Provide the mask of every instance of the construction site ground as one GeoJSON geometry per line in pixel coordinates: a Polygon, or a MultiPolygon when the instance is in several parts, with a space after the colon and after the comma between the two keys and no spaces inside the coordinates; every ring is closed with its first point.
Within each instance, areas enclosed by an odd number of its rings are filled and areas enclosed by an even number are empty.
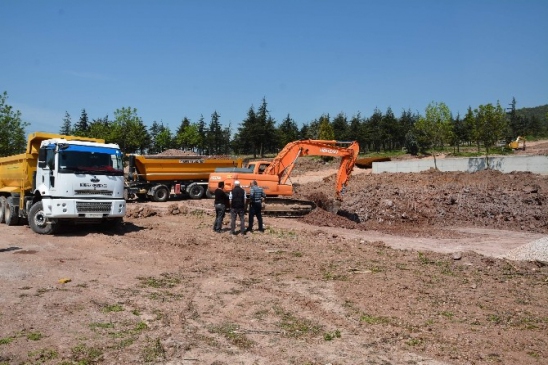
{"type": "MultiPolygon", "coordinates": [[[[123,226],[113,232],[85,226],[67,227],[54,236],[35,235],[29,227],[0,225],[0,364],[283,364],[316,365],[361,364],[548,364],[548,263],[544,256],[517,262],[506,257],[510,252],[548,237],[548,177],[526,173],[501,174],[495,171],[464,173],[371,174],[369,170],[355,169],[344,195],[340,215],[317,209],[303,218],[264,218],[266,231],[231,236],[228,215],[222,233],[213,232],[214,209],[212,200],[172,200],[166,203],[130,202],[123,226]]],[[[301,158],[292,176],[297,199],[313,199],[321,206],[333,198],[337,160],[327,163],[315,158],[301,158]]],[[[548,142],[527,142],[527,150],[515,153],[548,154],[548,142]]]]}

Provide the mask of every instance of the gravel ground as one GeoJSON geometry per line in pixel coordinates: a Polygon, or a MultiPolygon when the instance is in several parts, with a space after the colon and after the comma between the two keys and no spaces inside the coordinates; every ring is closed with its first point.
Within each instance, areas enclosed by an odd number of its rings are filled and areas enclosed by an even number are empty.
{"type": "Polygon", "coordinates": [[[505,257],[506,258],[512,260],[535,261],[539,261],[548,264],[548,236],[539,239],[531,242],[527,244],[510,251],[505,257]]]}

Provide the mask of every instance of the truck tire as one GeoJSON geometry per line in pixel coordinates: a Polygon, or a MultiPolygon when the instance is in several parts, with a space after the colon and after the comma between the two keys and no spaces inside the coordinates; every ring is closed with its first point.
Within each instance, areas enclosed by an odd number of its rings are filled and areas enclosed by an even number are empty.
{"type": "Polygon", "coordinates": [[[168,199],[170,194],[167,187],[165,186],[159,186],[159,187],[155,189],[152,196],[152,200],[155,202],[166,202],[168,199]]]}
{"type": "Polygon", "coordinates": [[[204,196],[205,190],[203,186],[198,184],[191,184],[187,190],[188,193],[191,199],[200,199],[204,196]]]}
{"type": "Polygon", "coordinates": [[[19,222],[19,211],[18,206],[14,205],[11,197],[6,200],[7,205],[5,207],[5,221],[6,225],[10,226],[14,226],[18,224],[19,222]]]}
{"type": "Polygon", "coordinates": [[[0,223],[4,223],[5,221],[5,213],[6,209],[7,201],[6,197],[2,196],[0,196],[0,223]]]}
{"type": "Polygon", "coordinates": [[[214,193],[213,193],[208,189],[207,188],[205,194],[208,199],[211,199],[215,197],[214,193]]]}
{"type": "Polygon", "coordinates": [[[48,224],[48,221],[44,213],[43,209],[43,205],[41,201],[37,201],[30,209],[28,218],[30,226],[35,233],[42,234],[53,234],[57,228],[57,224],[53,223],[48,224]]]}

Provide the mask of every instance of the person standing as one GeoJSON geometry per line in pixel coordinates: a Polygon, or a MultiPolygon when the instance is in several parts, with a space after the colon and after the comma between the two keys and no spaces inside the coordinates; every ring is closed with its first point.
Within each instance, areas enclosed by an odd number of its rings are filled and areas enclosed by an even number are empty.
{"type": "Polygon", "coordinates": [[[230,205],[231,221],[231,234],[235,235],[236,219],[239,218],[240,222],[240,232],[244,235],[246,234],[245,227],[245,212],[246,196],[245,191],[241,188],[239,180],[234,181],[234,186],[233,190],[229,194],[230,205]]]}
{"type": "Polygon", "coordinates": [[[249,216],[249,222],[247,230],[249,232],[253,232],[254,218],[256,215],[258,223],[260,233],[264,231],[263,223],[261,209],[262,211],[262,203],[266,196],[263,189],[259,187],[256,180],[253,180],[251,184],[250,194],[249,197],[250,201],[249,216]]]}
{"type": "Polygon", "coordinates": [[[229,200],[227,194],[223,191],[224,186],[224,182],[222,181],[218,183],[218,187],[214,193],[214,204],[216,215],[213,228],[215,232],[220,233],[222,232],[222,228],[223,222],[225,215],[226,209],[229,204],[229,200]]]}

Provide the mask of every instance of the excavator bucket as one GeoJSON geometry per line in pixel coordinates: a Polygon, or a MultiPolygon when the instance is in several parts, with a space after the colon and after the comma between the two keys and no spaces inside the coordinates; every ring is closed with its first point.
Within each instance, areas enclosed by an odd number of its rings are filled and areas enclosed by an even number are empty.
{"type": "Polygon", "coordinates": [[[369,158],[365,158],[357,159],[355,165],[359,168],[365,169],[369,169],[372,168],[372,163],[375,162],[385,162],[390,161],[392,160],[388,157],[367,157],[369,158]]]}

